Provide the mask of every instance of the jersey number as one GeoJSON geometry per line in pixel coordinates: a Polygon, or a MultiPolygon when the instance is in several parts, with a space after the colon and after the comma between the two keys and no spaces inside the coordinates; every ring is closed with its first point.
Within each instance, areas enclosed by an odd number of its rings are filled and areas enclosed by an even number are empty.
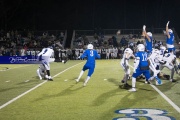
{"type": "Polygon", "coordinates": [[[42,54],[45,54],[48,50],[49,49],[45,49],[44,53],[42,54]]]}
{"type": "Polygon", "coordinates": [[[142,54],[142,61],[147,61],[147,54],[142,54]]]}
{"type": "Polygon", "coordinates": [[[94,56],[93,50],[90,51],[90,56],[94,56]]]}

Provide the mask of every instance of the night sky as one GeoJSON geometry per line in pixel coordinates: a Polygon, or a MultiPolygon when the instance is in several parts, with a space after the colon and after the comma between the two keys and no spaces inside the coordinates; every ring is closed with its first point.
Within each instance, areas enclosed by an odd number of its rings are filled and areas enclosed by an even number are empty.
{"type": "Polygon", "coordinates": [[[170,22],[169,27],[174,27],[180,34],[180,2],[177,0],[12,0],[14,1],[8,0],[0,0],[1,22],[0,26],[4,29],[22,29],[27,28],[25,29],[44,30],[61,30],[65,29],[72,30],[74,29],[89,30],[96,28],[109,29],[141,29],[144,24],[148,27],[161,28],[165,28],[166,24],[169,19],[170,22]]]}

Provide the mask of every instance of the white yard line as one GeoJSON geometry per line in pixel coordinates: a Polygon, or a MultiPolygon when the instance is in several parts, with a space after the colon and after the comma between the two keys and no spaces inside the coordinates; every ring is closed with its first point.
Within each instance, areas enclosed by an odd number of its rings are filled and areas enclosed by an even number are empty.
{"type": "Polygon", "coordinates": [[[176,111],[180,113],[180,108],[173,102],[164,94],[155,86],[154,85],[150,85],[164,98],[174,109],[178,110],[176,111]]]}
{"type": "MultiPolygon", "coordinates": [[[[23,96],[30,92],[34,90],[40,86],[47,82],[47,80],[39,84],[27,91],[14,98],[6,103],[0,106],[0,110],[1,109],[12,103],[23,96]]],[[[56,77],[61,74],[70,69],[82,63],[83,62],[79,63],[66,69],[63,71],[53,76],[53,78],[56,77]]]]}

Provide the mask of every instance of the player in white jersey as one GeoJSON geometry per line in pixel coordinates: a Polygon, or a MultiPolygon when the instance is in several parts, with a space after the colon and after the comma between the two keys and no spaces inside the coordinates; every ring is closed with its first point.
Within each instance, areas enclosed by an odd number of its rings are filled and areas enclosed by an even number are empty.
{"type": "MultiPolygon", "coordinates": [[[[37,68],[37,73],[39,77],[39,78],[41,81],[44,77],[44,79],[48,79],[48,77],[45,66],[43,65],[45,64],[40,64],[38,70],[37,68]]],[[[55,60],[55,58],[50,58],[50,62],[54,62],[55,60]]]]}
{"type": "Polygon", "coordinates": [[[42,57],[41,58],[42,63],[45,67],[47,74],[48,78],[47,76],[48,80],[53,81],[51,76],[50,75],[50,64],[48,63],[52,62],[52,59],[51,59],[54,55],[54,50],[50,47],[48,48],[43,48],[43,50],[37,55],[42,57]]]}
{"type": "Polygon", "coordinates": [[[125,73],[124,74],[123,80],[120,82],[122,82],[124,87],[128,87],[129,85],[128,86],[127,81],[128,79],[130,74],[130,70],[129,65],[130,67],[128,60],[129,62],[130,57],[131,57],[135,58],[133,54],[133,52],[130,48],[126,48],[124,52],[123,57],[120,62],[120,64],[122,67],[125,73]]]}
{"type": "Polygon", "coordinates": [[[170,80],[172,82],[176,82],[173,80],[174,72],[174,65],[176,60],[176,56],[174,55],[173,50],[168,53],[165,53],[162,59],[164,62],[165,60],[164,64],[160,64],[160,70],[161,70],[165,67],[166,67],[171,71],[170,80]]]}
{"type": "Polygon", "coordinates": [[[150,56],[148,58],[150,64],[149,69],[150,67],[151,72],[153,72],[153,76],[150,78],[153,79],[155,78],[156,80],[156,85],[161,85],[162,84],[160,79],[157,77],[159,76],[157,76],[160,71],[160,70],[157,69],[157,65],[159,65],[159,63],[160,59],[158,58],[160,53],[161,52],[157,49],[153,49],[152,51],[152,55],[151,53],[150,56]]]}
{"type": "MultiPolygon", "coordinates": [[[[161,45],[159,49],[159,50],[158,54],[159,52],[158,57],[157,55],[154,59],[153,57],[155,64],[155,66],[156,70],[160,70],[160,64],[165,64],[165,61],[163,61],[163,57],[166,50],[166,47],[162,45],[161,45]]],[[[161,71],[157,74],[158,77],[164,79],[168,79],[169,81],[170,77],[170,76],[166,74],[161,71]]],[[[154,53],[154,50],[158,50],[156,49],[153,50],[154,53]]]]}

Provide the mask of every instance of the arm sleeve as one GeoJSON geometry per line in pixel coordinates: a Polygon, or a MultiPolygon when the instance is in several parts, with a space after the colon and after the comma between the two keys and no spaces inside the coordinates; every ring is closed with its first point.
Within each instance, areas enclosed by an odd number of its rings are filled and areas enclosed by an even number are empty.
{"type": "Polygon", "coordinates": [[[100,59],[101,58],[99,54],[96,52],[96,58],[100,59]]]}
{"type": "Polygon", "coordinates": [[[134,68],[137,69],[139,65],[140,60],[139,56],[138,58],[137,56],[134,62],[134,68]]]}
{"type": "Polygon", "coordinates": [[[80,57],[80,58],[84,58],[87,57],[87,52],[85,51],[80,57]]]}

